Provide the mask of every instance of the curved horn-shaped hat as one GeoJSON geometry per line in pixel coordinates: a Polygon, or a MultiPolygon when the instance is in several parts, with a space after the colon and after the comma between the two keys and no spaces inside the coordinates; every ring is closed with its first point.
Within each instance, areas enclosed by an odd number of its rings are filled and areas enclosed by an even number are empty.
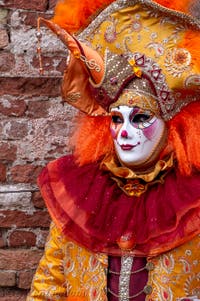
{"type": "Polygon", "coordinates": [[[71,59],[65,73],[62,88],[64,100],[88,114],[103,113],[109,110],[110,105],[115,102],[125,88],[139,76],[142,80],[147,77],[153,92],[151,96],[158,102],[160,114],[167,121],[190,102],[199,100],[200,84],[200,62],[199,58],[200,34],[200,22],[195,18],[182,12],[174,11],[149,0],[137,0],[127,1],[119,0],[113,2],[103,10],[94,19],[87,28],[74,37],[54,23],[56,18],[51,21],[44,21],[47,26],[53,30],[71,51],[71,59]]]}
{"type": "Polygon", "coordinates": [[[66,31],[52,21],[40,18],[40,22],[44,23],[46,26],[54,32],[70,51],[70,57],[66,68],[64,74],[62,85],[62,94],[63,100],[67,102],[81,111],[90,115],[103,115],[107,113],[95,99],[93,95],[93,88],[89,81],[89,79],[96,84],[100,82],[104,73],[104,65],[103,60],[96,50],[94,50],[83,43],[80,42],[74,37],[66,31]]]}

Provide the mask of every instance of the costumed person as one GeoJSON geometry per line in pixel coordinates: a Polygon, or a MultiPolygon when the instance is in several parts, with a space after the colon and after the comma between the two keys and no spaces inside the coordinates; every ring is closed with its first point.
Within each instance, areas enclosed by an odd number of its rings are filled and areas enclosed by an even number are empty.
{"type": "MultiPolygon", "coordinates": [[[[70,53],[62,84],[62,96],[65,101],[82,111],[76,119],[75,134],[73,138],[75,154],[62,157],[51,162],[45,167],[39,177],[38,182],[43,197],[52,218],[52,222],[44,254],[37,269],[27,301],[51,300],[68,301],[151,301],[200,300],[200,141],[199,137],[200,121],[200,62],[199,58],[200,34],[200,22],[190,13],[198,3],[186,0],[178,1],[157,0],[103,1],[62,1],[58,3],[52,20],[40,20],[58,36],[68,48],[70,53]]],[[[37,38],[41,39],[40,31],[37,38]]]]}

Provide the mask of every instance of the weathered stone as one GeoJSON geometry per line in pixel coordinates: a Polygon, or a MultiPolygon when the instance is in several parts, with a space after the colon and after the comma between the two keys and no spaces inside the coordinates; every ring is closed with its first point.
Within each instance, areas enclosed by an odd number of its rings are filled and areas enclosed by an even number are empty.
{"type": "Polygon", "coordinates": [[[49,215],[47,212],[43,211],[39,211],[31,213],[21,211],[13,210],[0,210],[0,216],[1,222],[0,227],[3,228],[17,227],[18,228],[26,228],[31,227],[33,228],[44,227],[48,228],[51,220],[49,215]]]}
{"type": "MultiPolygon", "coordinates": [[[[0,72],[8,72],[12,70],[15,66],[15,58],[13,54],[9,52],[5,51],[7,52],[0,52],[0,72]]],[[[1,35],[1,31],[0,33],[1,35]]],[[[1,40],[0,42],[1,43],[1,40]]],[[[1,48],[1,45],[0,46],[1,48]]]]}
{"type": "Polygon", "coordinates": [[[8,237],[9,245],[11,247],[24,247],[22,246],[28,247],[32,247],[36,245],[36,237],[35,233],[31,232],[32,231],[15,230],[13,231],[11,231],[8,237]]]}
{"type": "Polygon", "coordinates": [[[8,143],[0,142],[0,160],[4,160],[10,162],[14,161],[16,158],[16,153],[17,149],[15,145],[11,143],[8,143]]]}
{"type": "Polygon", "coordinates": [[[18,209],[29,210],[32,208],[33,209],[31,202],[31,190],[30,192],[26,191],[28,192],[25,191],[31,188],[21,185],[22,186],[14,185],[5,185],[0,188],[0,209],[7,209],[14,210],[18,209]],[[24,189],[24,193],[23,191],[24,189]]]}
{"type": "Polygon", "coordinates": [[[5,29],[0,29],[0,49],[2,49],[6,47],[7,45],[8,47],[9,40],[7,32],[5,29]]]}
{"type": "Polygon", "coordinates": [[[1,78],[0,79],[0,95],[8,94],[11,95],[23,95],[38,96],[42,95],[55,96],[59,96],[60,94],[60,89],[61,79],[59,78],[47,78],[49,77],[41,78],[31,78],[17,77],[18,78],[11,77],[13,78],[7,77],[3,77],[1,78]]]}
{"type": "Polygon", "coordinates": [[[16,273],[12,271],[0,271],[0,287],[11,287],[16,285],[16,273]]]}
{"type": "Polygon", "coordinates": [[[17,250],[0,250],[0,269],[3,270],[17,270],[19,271],[25,269],[32,269],[36,268],[41,257],[43,253],[41,250],[19,250],[15,249],[17,250]]]}
{"type": "Polygon", "coordinates": [[[31,285],[32,279],[34,275],[35,270],[27,270],[29,271],[25,270],[27,271],[20,271],[18,274],[18,281],[17,286],[22,289],[29,289],[31,285]]]}
{"type": "Polygon", "coordinates": [[[27,165],[17,165],[11,168],[10,173],[11,171],[11,178],[14,183],[36,183],[36,180],[42,168],[42,166],[33,165],[29,164],[25,164],[27,165]]]}

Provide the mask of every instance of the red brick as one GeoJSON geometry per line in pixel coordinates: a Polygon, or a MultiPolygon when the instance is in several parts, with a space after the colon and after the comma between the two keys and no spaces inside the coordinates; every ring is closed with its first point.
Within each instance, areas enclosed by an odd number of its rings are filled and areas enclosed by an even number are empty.
{"type": "Polygon", "coordinates": [[[48,121],[48,133],[53,136],[63,136],[65,131],[66,125],[66,121],[64,120],[57,120],[57,121],[55,120],[54,122],[50,121],[48,121]]]}
{"type": "Polygon", "coordinates": [[[36,78],[29,78],[19,77],[15,78],[15,77],[10,78],[5,76],[0,78],[0,95],[8,94],[11,95],[19,95],[40,96],[44,95],[56,97],[60,95],[61,78],[50,78],[46,77],[36,78]]]}
{"type": "Polygon", "coordinates": [[[32,214],[29,214],[25,212],[21,211],[13,210],[14,211],[8,210],[0,210],[1,221],[0,226],[2,228],[7,228],[15,226],[15,227],[20,228],[26,228],[31,227],[35,228],[40,227],[44,227],[48,228],[50,223],[50,218],[48,212],[44,211],[37,211],[32,214]]]}
{"type": "Polygon", "coordinates": [[[13,99],[15,100],[6,99],[8,100],[0,101],[0,113],[7,116],[15,116],[19,117],[23,116],[26,110],[26,104],[24,100],[19,100],[13,99]]]}
{"type": "Polygon", "coordinates": [[[67,152],[67,146],[65,145],[59,145],[61,146],[57,145],[59,146],[55,146],[55,148],[53,148],[49,151],[48,152],[47,154],[46,152],[45,158],[46,160],[51,161],[55,159],[55,156],[58,157],[65,155],[67,152]]]}
{"type": "Polygon", "coordinates": [[[0,142],[0,160],[7,160],[5,161],[11,162],[15,160],[16,159],[16,155],[17,147],[14,145],[10,143],[6,143],[0,142]]]}
{"type": "Polygon", "coordinates": [[[0,238],[0,248],[2,248],[6,246],[5,243],[4,239],[1,237],[0,238]]]}
{"type": "Polygon", "coordinates": [[[4,6],[7,8],[14,8],[32,10],[41,11],[45,11],[47,9],[48,1],[49,0],[33,0],[29,1],[25,0],[4,0],[4,6]]]}
{"type": "Polygon", "coordinates": [[[35,246],[36,242],[36,235],[32,232],[28,231],[16,230],[12,232],[11,232],[8,238],[9,242],[9,246],[12,247],[20,247],[24,246],[28,247],[35,246]]]}
{"type": "Polygon", "coordinates": [[[28,165],[15,165],[15,166],[11,168],[10,172],[11,174],[11,180],[15,183],[36,183],[37,178],[42,168],[41,166],[30,165],[26,164],[28,165]]]}
{"type": "MultiPolygon", "coordinates": [[[[66,67],[66,60],[67,56],[64,56],[63,58],[63,54],[58,54],[51,57],[43,54],[42,57],[42,61],[43,67],[45,71],[52,71],[57,70],[55,71],[60,71],[61,75],[62,75],[66,67]],[[55,65],[54,61],[56,60],[56,67],[53,65],[55,65]]],[[[33,67],[38,69],[39,71],[39,61],[37,56],[35,56],[32,61],[32,65],[33,67]]]]}
{"type": "MultiPolygon", "coordinates": [[[[0,72],[7,72],[12,70],[15,66],[15,60],[14,55],[8,52],[0,52],[0,72]],[[6,61],[6,65],[5,63],[6,61]]],[[[1,31],[0,33],[1,35],[1,31]]]]}
{"type": "Polygon", "coordinates": [[[2,229],[0,229],[0,248],[6,247],[7,245],[6,238],[5,237],[2,229]]]}
{"type": "Polygon", "coordinates": [[[7,31],[4,29],[0,29],[0,49],[2,49],[6,47],[7,46],[8,46],[9,41],[7,31]]]}
{"type": "Polygon", "coordinates": [[[6,139],[10,140],[12,139],[16,140],[21,139],[28,135],[28,126],[27,121],[18,121],[12,120],[7,122],[4,125],[4,134],[6,135],[6,139]],[[6,124],[9,124],[8,128],[6,128],[6,124]]]}
{"type": "Polygon", "coordinates": [[[6,166],[0,162],[0,182],[5,182],[6,180],[6,166]]]}
{"type": "Polygon", "coordinates": [[[57,2],[57,0],[49,0],[49,9],[54,9],[57,2]]]}
{"type": "Polygon", "coordinates": [[[35,208],[37,208],[42,209],[46,207],[46,206],[40,192],[33,192],[32,195],[32,202],[35,208]]]}
{"type": "MultiPolygon", "coordinates": [[[[31,12],[27,12],[29,11],[23,12],[24,11],[20,12],[19,10],[19,16],[22,21],[23,19],[23,24],[27,26],[31,26],[32,28],[35,27],[36,29],[37,25],[37,21],[38,17],[42,17],[46,19],[50,19],[53,15],[52,13],[45,13],[31,12]]],[[[43,26],[41,22],[41,27],[43,26]]]]}
{"type": "Polygon", "coordinates": [[[30,270],[28,271],[22,271],[18,273],[18,281],[17,286],[22,289],[28,289],[30,288],[33,276],[34,276],[35,270],[30,270]]]}
{"type": "Polygon", "coordinates": [[[58,64],[58,67],[57,65],[56,70],[61,72],[62,75],[63,73],[66,68],[66,57],[65,57],[63,58],[62,58],[58,64]]]}
{"type": "Polygon", "coordinates": [[[4,290],[4,288],[0,288],[0,301],[25,301],[26,299],[26,298],[28,291],[24,290],[18,290],[5,288],[4,290]]]}
{"type": "Polygon", "coordinates": [[[31,118],[35,118],[48,117],[48,110],[50,106],[49,102],[47,101],[30,101],[28,104],[27,116],[31,118]]]}
{"type": "Polygon", "coordinates": [[[25,250],[21,249],[23,250],[0,250],[0,269],[3,270],[14,270],[19,271],[29,269],[34,269],[36,268],[41,257],[43,253],[43,251],[39,250],[25,250]]]}
{"type": "Polygon", "coordinates": [[[66,154],[67,147],[64,143],[64,145],[60,144],[62,145],[54,145],[52,142],[52,146],[54,146],[54,148],[47,153],[50,154],[54,155],[55,158],[55,154],[59,154],[61,155],[66,154]]]}
{"type": "Polygon", "coordinates": [[[0,271],[0,287],[11,287],[16,285],[16,273],[12,271],[0,271]]]}

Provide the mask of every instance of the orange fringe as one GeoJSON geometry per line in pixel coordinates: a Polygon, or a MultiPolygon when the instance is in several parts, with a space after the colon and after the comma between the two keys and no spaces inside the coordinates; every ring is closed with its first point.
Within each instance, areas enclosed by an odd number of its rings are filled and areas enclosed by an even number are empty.
{"type": "Polygon", "coordinates": [[[83,165],[88,163],[97,161],[106,154],[113,152],[113,143],[112,138],[110,132],[110,123],[111,121],[110,116],[103,116],[93,117],[85,115],[77,115],[75,122],[75,133],[71,139],[71,143],[74,147],[74,153],[76,160],[79,165],[83,165]]]}
{"type": "Polygon", "coordinates": [[[180,42],[178,46],[182,48],[186,48],[190,53],[192,57],[192,63],[195,64],[200,70],[200,32],[198,31],[187,31],[185,34],[183,41],[181,43],[180,42]]]}
{"type": "Polygon", "coordinates": [[[188,13],[189,9],[190,6],[192,1],[190,0],[155,0],[153,1],[163,6],[173,10],[182,12],[187,13],[188,13]]]}
{"type": "Polygon", "coordinates": [[[55,23],[66,30],[71,33],[74,33],[89,24],[89,18],[94,14],[108,5],[114,1],[115,0],[86,0],[80,1],[82,0],[60,0],[57,4],[55,10],[55,14],[52,20],[55,23]]]}

